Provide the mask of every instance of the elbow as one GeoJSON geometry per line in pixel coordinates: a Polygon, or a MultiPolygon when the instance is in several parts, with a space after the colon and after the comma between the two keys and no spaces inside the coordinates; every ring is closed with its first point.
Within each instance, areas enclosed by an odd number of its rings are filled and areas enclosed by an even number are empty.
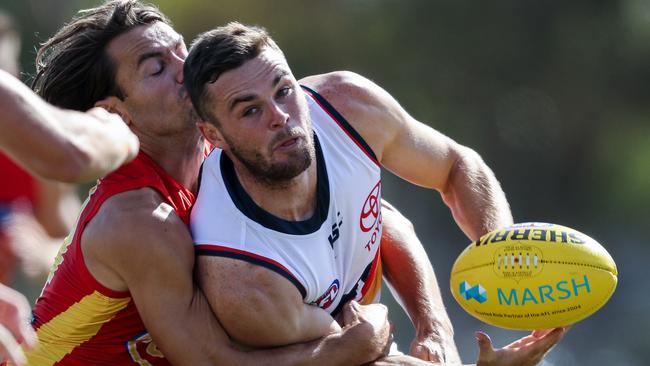
{"type": "Polygon", "coordinates": [[[443,195],[453,196],[460,186],[472,187],[476,189],[486,188],[487,180],[494,175],[477,152],[470,148],[457,144],[450,152],[451,158],[451,162],[446,180],[440,190],[443,195]]]}
{"type": "Polygon", "coordinates": [[[473,227],[468,236],[474,240],[489,231],[512,224],[512,217],[509,205],[500,184],[495,175],[478,153],[471,149],[460,146],[456,151],[457,156],[450,170],[447,181],[442,192],[443,201],[450,207],[457,222],[463,227],[473,227]]]}

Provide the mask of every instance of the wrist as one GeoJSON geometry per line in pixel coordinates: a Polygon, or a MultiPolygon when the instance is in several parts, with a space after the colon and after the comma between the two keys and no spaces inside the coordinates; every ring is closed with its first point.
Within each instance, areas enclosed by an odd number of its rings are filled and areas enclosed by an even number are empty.
{"type": "Polygon", "coordinates": [[[450,322],[441,321],[438,319],[434,319],[430,318],[423,321],[417,322],[414,326],[416,330],[416,334],[419,336],[432,336],[441,340],[448,339],[453,339],[454,335],[453,327],[450,322]]]}

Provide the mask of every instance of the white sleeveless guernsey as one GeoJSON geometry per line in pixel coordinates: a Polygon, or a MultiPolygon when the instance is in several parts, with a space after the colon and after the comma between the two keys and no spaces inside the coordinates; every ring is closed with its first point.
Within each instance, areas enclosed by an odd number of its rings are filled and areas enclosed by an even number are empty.
{"type": "Polygon", "coordinates": [[[379,247],[382,231],[380,166],[373,152],[361,137],[350,125],[324,98],[308,88],[304,88],[304,95],[308,102],[315,138],[317,173],[317,205],[313,217],[304,221],[287,221],[274,216],[257,206],[245,191],[236,177],[231,160],[216,148],[203,164],[198,196],[191,215],[191,229],[197,255],[218,256],[239,259],[265,267],[281,275],[295,285],[306,303],[316,305],[335,315],[344,303],[353,299],[365,304],[378,301],[381,287],[381,264],[379,247]]]}

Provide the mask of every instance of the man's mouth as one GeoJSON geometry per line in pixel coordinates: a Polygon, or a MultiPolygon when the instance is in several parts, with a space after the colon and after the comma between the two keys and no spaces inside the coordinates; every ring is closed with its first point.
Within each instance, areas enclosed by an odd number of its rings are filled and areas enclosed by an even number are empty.
{"type": "Polygon", "coordinates": [[[277,145],[277,149],[283,150],[292,148],[298,144],[299,144],[300,138],[301,137],[292,137],[285,140],[284,140],[277,145]]]}

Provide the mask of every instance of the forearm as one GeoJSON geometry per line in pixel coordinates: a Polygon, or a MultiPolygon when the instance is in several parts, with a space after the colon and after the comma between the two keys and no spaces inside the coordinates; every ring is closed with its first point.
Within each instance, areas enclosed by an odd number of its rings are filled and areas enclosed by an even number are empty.
{"type": "Polygon", "coordinates": [[[454,219],[466,235],[472,240],[476,240],[482,235],[495,229],[510,225],[513,221],[509,205],[506,199],[505,194],[491,169],[485,164],[479,155],[469,148],[459,148],[459,157],[452,167],[446,187],[441,191],[443,199],[452,212],[454,219]]]}
{"type": "MultiPolygon", "coordinates": [[[[44,178],[70,182],[80,182],[97,178],[116,168],[127,159],[135,156],[138,146],[137,139],[121,121],[117,122],[111,119],[107,113],[92,115],[75,111],[63,110],[46,103],[18,80],[5,72],[0,71],[0,109],[4,112],[0,122],[4,133],[0,137],[0,147],[29,170],[44,178]]],[[[114,115],[113,119],[120,119],[114,115]]]]}
{"type": "MultiPolygon", "coordinates": [[[[416,235],[411,223],[391,206],[384,201],[382,211],[384,223],[384,230],[381,243],[382,262],[384,274],[392,292],[405,309],[412,321],[416,331],[415,347],[422,346],[430,342],[437,343],[442,350],[447,361],[461,362],[453,339],[453,328],[445,309],[439,287],[432,266],[422,245],[416,235]]],[[[412,347],[411,352],[419,357],[424,357],[423,350],[418,351],[412,347]]]]}
{"type": "Polygon", "coordinates": [[[316,340],[274,348],[243,350],[232,342],[210,310],[209,305],[201,291],[197,289],[192,302],[183,313],[177,314],[174,330],[165,333],[174,337],[161,337],[159,346],[170,362],[175,365],[211,365],[215,366],[234,365],[240,366],[279,365],[295,366],[306,365],[326,365],[337,366],[360,365],[374,360],[382,355],[376,350],[384,347],[369,340],[379,341],[373,334],[378,331],[368,322],[357,322],[344,328],[340,332],[329,334],[316,340]]]}
{"type": "Polygon", "coordinates": [[[39,98],[18,80],[0,70],[0,106],[3,111],[3,115],[0,121],[2,125],[3,133],[0,139],[0,146],[11,156],[30,170],[38,174],[49,178],[53,169],[61,167],[65,168],[69,163],[65,159],[74,160],[73,146],[66,141],[65,136],[55,122],[52,113],[53,108],[49,106],[39,98]]]}
{"type": "Polygon", "coordinates": [[[411,319],[414,326],[418,332],[433,332],[453,339],[453,328],[445,309],[440,290],[432,266],[428,263],[426,254],[422,248],[416,248],[412,245],[405,245],[391,241],[382,240],[382,262],[384,275],[395,296],[405,309],[411,319]]]}
{"type": "Polygon", "coordinates": [[[374,360],[381,356],[376,350],[382,346],[372,345],[368,340],[372,332],[368,323],[358,323],[345,328],[341,332],[330,334],[317,340],[266,350],[257,350],[245,353],[240,353],[237,358],[237,365],[267,365],[272,366],[276,365],[299,366],[303,365],[344,366],[365,364],[374,360]]]}
{"type": "Polygon", "coordinates": [[[109,173],[135,157],[139,150],[139,142],[137,138],[119,116],[107,112],[102,108],[94,108],[84,113],[75,111],[56,109],[59,115],[58,120],[75,147],[75,152],[83,164],[74,171],[74,174],[70,179],[76,182],[83,182],[101,177],[109,173]]]}

